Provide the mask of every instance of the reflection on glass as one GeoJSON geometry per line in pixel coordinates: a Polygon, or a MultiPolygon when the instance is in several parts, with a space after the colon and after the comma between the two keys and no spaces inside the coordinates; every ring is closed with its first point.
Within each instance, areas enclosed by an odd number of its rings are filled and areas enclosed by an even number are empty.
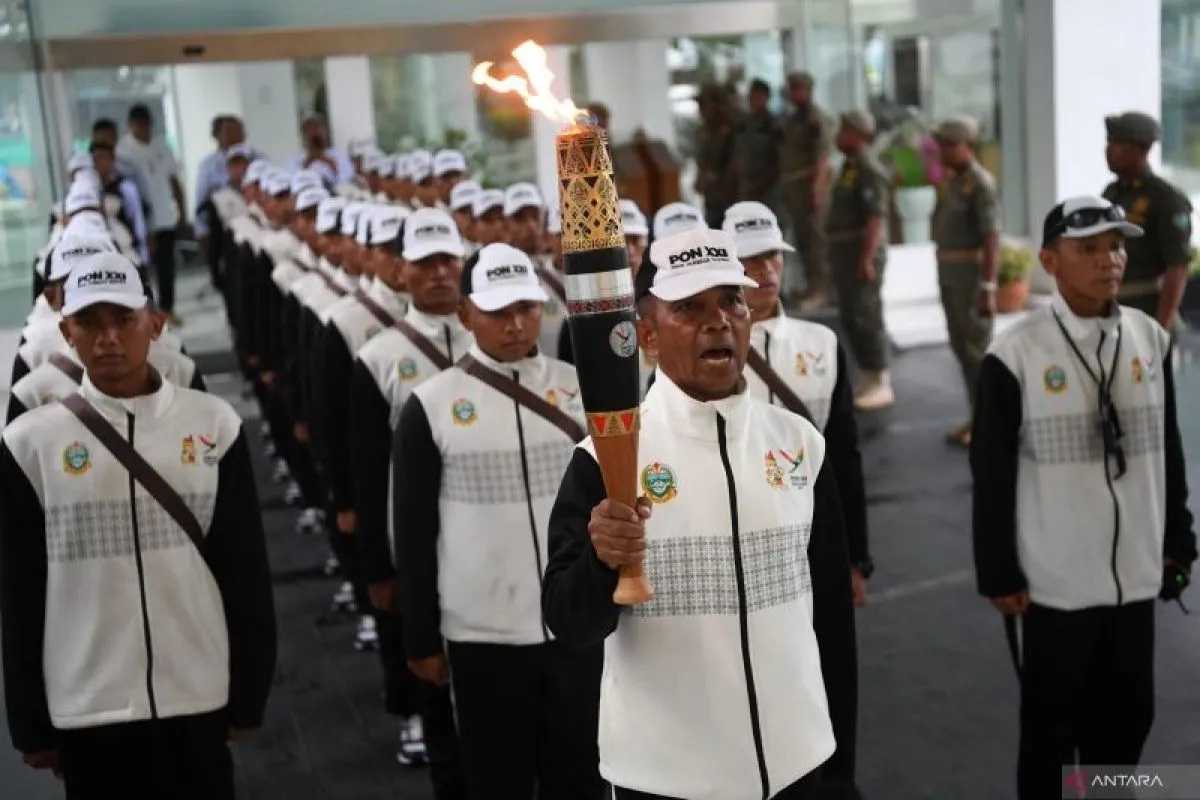
{"type": "Polygon", "coordinates": [[[1200,195],[1200,0],[1164,0],[1162,8],[1162,160],[1168,177],[1190,196],[1200,195]]]}

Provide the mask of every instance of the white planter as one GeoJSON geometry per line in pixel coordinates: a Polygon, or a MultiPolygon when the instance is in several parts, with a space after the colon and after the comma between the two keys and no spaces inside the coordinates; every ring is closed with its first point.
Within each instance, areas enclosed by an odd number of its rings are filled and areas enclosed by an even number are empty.
{"type": "Polygon", "coordinates": [[[937,196],[936,189],[931,186],[901,188],[895,192],[896,209],[902,224],[903,243],[908,244],[927,242],[931,239],[930,220],[936,205],[937,196]]]}

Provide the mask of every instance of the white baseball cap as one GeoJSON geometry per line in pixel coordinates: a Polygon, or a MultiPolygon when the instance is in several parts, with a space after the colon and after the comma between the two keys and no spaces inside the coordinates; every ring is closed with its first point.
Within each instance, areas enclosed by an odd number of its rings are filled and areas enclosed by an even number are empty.
{"type": "Polygon", "coordinates": [[[391,178],[396,175],[397,160],[397,156],[382,154],[375,169],[378,176],[382,178],[391,178]]]}
{"type": "Polygon", "coordinates": [[[64,201],[64,213],[69,216],[85,208],[100,208],[99,194],[95,185],[89,180],[75,180],[71,185],[64,201]]]}
{"type": "Polygon", "coordinates": [[[302,189],[295,198],[294,205],[297,212],[305,211],[319,206],[322,201],[328,199],[330,196],[329,192],[320,186],[313,186],[302,189]]]}
{"type": "Polygon", "coordinates": [[[465,157],[459,150],[451,149],[442,149],[437,152],[433,160],[433,174],[438,177],[450,172],[467,172],[467,163],[465,157]]]}
{"type": "Polygon", "coordinates": [[[433,175],[433,156],[428,150],[422,149],[417,149],[408,154],[408,161],[407,165],[409,177],[416,183],[420,183],[433,175]]]}
{"type": "Polygon", "coordinates": [[[61,236],[78,235],[91,235],[110,236],[107,220],[99,210],[86,210],[73,216],[62,230],[61,236]]]}
{"type": "Polygon", "coordinates": [[[479,251],[477,260],[472,269],[464,271],[464,292],[479,309],[487,312],[496,311],[520,301],[547,302],[548,296],[541,286],[530,258],[523,251],[503,243],[494,243],[486,246],[479,251]]]}
{"type": "Polygon", "coordinates": [[[555,204],[547,207],[546,224],[546,232],[556,235],[562,234],[562,221],[560,208],[555,204]]]}
{"type": "Polygon", "coordinates": [[[1050,210],[1044,221],[1042,246],[1047,247],[1058,238],[1086,238],[1111,230],[1117,230],[1125,236],[1133,238],[1141,237],[1145,232],[1141,227],[1129,222],[1122,207],[1102,198],[1091,196],[1077,196],[1063,201],[1050,210]]]}
{"type": "Polygon", "coordinates": [[[88,257],[107,252],[114,253],[118,252],[116,245],[109,236],[88,231],[76,233],[64,233],[45,260],[44,279],[51,282],[62,280],[68,277],[76,264],[88,257]]]}
{"type": "Polygon", "coordinates": [[[408,154],[395,154],[394,176],[398,179],[405,180],[411,180],[411,173],[410,166],[411,162],[408,154]]]}
{"type": "Polygon", "coordinates": [[[717,286],[738,286],[757,289],[758,283],[746,276],[743,265],[736,256],[735,244],[731,236],[723,231],[700,228],[657,239],[650,247],[650,260],[656,269],[650,291],[655,297],[670,302],[690,297],[717,286]]]}
{"type": "Polygon", "coordinates": [[[485,189],[478,194],[473,204],[473,214],[476,219],[482,217],[485,213],[494,208],[499,208],[503,211],[505,200],[505,195],[503,191],[485,189]]]}
{"type": "Polygon", "coordinates": [[[294,195],[299,195],[305,189],[318,187],[323,188],[324,184],[321,175],[313,169],[304,169],[298,171],[291,176],[290,185],[290,193],[294,195]]]}
{"type": "Polygon", "coordinates": [[[273,171],[260,178],[260,184],[262,189],[272,196],[280,196],[291,193],[291,181],[290,177],[286,172],[280,171],[273,171]]]}
{"type": "Polygon", "coordinates": [[[544,205],[541,194],[537,186],[529,182],[517,182],[507,187],[504,194],[504,216],[513,216],[522,209],[528,207],[535,207],[540,208],[544,205]]]}
{"type": "Polygon", "coordinates": [[[645,236],[649,235],[649,227],[645,216],[635,202],[629,199],[619,199],[619,210],[622,222],[622,226],[626,235],[645,236]]]}
{"type": "Polygon", "coordinates": [[[451,189],[449,206],[452,211],[457,211],[465,209],[470,211],[476,198],[483,189],[477,182],[468,179],[459,182],[451,189]]]}
{"type": "Polygon", "coordinates": [[[766,204],[755,201],[741,201],[728,208],[721,228],[734,239],[738,258],[747,258],[773,251],[795,252],[795,248],[784,241],[776,216],[766,204]]]}
{"type": "Polygon", "coordinates": [[[442,253],[461,258],[466,253],[456,223],[448,213],[438,208],[422,208],[412,213],[405,222],[403,244],[403,258],[408,261],[417,261],[434,254],[442,253]]]}
{"type": "Polygon", "coordinates": [[[135,267],[126,257],[114,252],[103,252],[80,259],[74,266],[66,281],[64,292],[63,316],[71,316],[91,306],[102,303],[108,303],[135,310],[145,307],[147,299],[142,281],[135,267]]]}
{"type": "Polygon", "coordinates": [[[365,247],[369,244],[371,219],[379,206],[374,203],[360,203],[358,208],[351,215],[349,205],[342,215],[342,228],[344,235],[352,236],[359,245],[365,247]]]}
{"type": "Polygon", "coordinates": [[[655,239],[666,238],[682,232],[697,229],[708,229],[703,216],[698,209],[689,204],[681,202],[673,202],[662,207],[655,213],[653,221],[653,231],[655,239]]]}
{"type": "Polygon", "coordinates": [[[244,143],[239,143],[231,146],[225,151],[225,161],[228,162],[236,158],[241,158],[252,162],[254,159],[254,152],[250,146],[244,143]]]}
{"type": "Polygon", "coordinates": [[[364,173],[377,173],[380,162],[384,157],[382,153],[375,153],[369,153],[363,156],[362,161],[361,168],[364,173]]]}
{"type": "Polygon", "coordinates": [[[368,225],[368,241],[370,245],[376,246],[395,241],[402,233],[407,214],[398,206],[392,205],[381,205],[375,207],[369,212],[368,225]]]}
{"type": "Polygon", "coordinates": [[[315,226],[318,233],[324,234],[333,231],[336,227],[341,233],[346,234],[346,216],[351,213],[349,208],[358,204],[350,203],[343,197],[327,197],[319,202],[315,226]]]}
{"type": "Polygon", "coordinates": [[[269,169],[271,169],[271,164],[265,159],[259,158],[252,161],[247,168],[243,180],[243,184],[255,184],[259,183],[269,169]]]}

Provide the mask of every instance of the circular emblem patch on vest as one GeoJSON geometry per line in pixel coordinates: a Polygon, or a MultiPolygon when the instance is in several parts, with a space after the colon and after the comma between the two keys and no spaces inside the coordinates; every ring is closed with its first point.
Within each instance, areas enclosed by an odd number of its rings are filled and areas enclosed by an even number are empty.
{"type": "Polygon", "coordinates": [[[616,324],[610,332],[609,343],[612,350],[618,357],[625,358],[632,356],[637,350],[637,335],[636,330],[632,322],[627,320],[616,324]]]}
{"type": "Polygon", "coordinates": [[[398,374],[402,381],[408,381],[414,379],[417,375],[418,370],[415,360],[410,357],[406,357],[399,361],[397,367],[398,374]]]}
{"type": "Polygon", "coordinates": [[[455,424],[462,426],[470,426],[476,421],[477,417],[476,408],[471,400],[464,398],[455,400],[452,406],[452,417],[455,424]]]}
{"type": "Polygon", "coordinates": [[[1067,389],[1067,377],[1063,368],[1057,365],[1052,365],[1044,371],[1044,385],[1047,392],[1053,394],[1061,394],[1067,389]]]}
{"type": "Polygon", "coordinates": [[[65,447],[63,454],[63,464],[64,470],[67,474],[77,476],[82,475],[89,471],[91,466],[90,454],[86,446],[80,442],[76,441],[65,447]]]}
{"type": "Polygon", "coordinates": [[[652,462],[645,467],[641,474],[641,486],[647,497],[655,504],[660,504],[668,502],[678,494],[676,477],[671,467],[659,462],[652,462]]]}

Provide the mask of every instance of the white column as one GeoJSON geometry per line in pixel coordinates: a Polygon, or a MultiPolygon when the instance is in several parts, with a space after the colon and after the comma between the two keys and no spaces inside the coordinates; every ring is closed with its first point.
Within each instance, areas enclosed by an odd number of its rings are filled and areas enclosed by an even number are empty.
{"type": "Polygon", "coordinates": [[[1026,194],[1029,231],[1036,234],[1048,209],[1063,197],[1088,193],[1097,195],[1112,178],[1105,163],[1105,116],[1133,109],[1159,116],[1161,111],[1161,21],[1159,4],[1135,0],[1044,0],[1024,4],[1026,194]]]}
{"type": "Polygon", "coordinates": [[[191,205],[194,198],[197,172],[200,161],[215,149],[215,144],[210,134],[212,120],[216,115],[229,114],[241,116],[243,111],[238,65],[231,63],[175,65],[173,86],[176,103],[176,116],[180,149],[179,157],[184,179],[186,195],[190,214],[196,213],[191,205]]]}
{"type": "Polygon", "coordinates": [[[604,42],[584,44],[583,49],[589,96],[584,100],[604,103],[611,111],[611,137],[614,144],[624,144],[639,127],[651,138],[664,141],[671,149],[675,150],[675,136],[668,95],[670,83],[666,60],[667,40],[649,39],[630,42],[604,42]]]}
{"type": "Polygon", "coordinates": [[[268,158],[281,166],[288,164],[300,153],[298,109],[292,61],[241,62],[238,66],[243,115],[249,143],[268,158]]]}
{"type": "MultiPolygon", "coordinates": [[[[535,149],[536,180],[548,208],[559,204],[555,142],[556,135],[564,126],[560,123],[551,121],[539,112],[532,112],[532,137],[535,149]]],[[[569,48],[565,46],[547,46],[547,66],[556,75],[551,89],[558,98],[571,96],[569,61],[569,48]]]]}
{"type": "Polygon", "coordinates": [[[324,64],[332,143],[337,147],[347,149],[355,142],[376,142],[376,130],[369,59],[365,56],[326,57],[324,64]]]}

